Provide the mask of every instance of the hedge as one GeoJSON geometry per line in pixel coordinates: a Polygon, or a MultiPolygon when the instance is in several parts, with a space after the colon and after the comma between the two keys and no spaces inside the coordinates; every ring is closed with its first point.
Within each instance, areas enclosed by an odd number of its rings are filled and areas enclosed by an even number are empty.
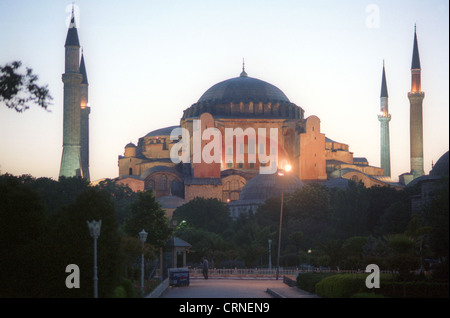
{"type": "MultiPolygon", "coordinates": [[[[315,293],[319,296],[329,298],[346,298],[350,297],[355,294],[359,293],[376,292],[376,289],[368,289],[365,284],[368,274],[337,274],[325,278],[320,281],[316,285],[315,293]]],[[[380,287],[384,285],[387,281],[392,281],[392,275],[388,274],[380,274],[380,287]]]]}
{"type": "Polygon", "coordinates": [[[296,284],[297,282],[297,287],[301,289],[311,293],[315,293],[316,292],[315,287],[318,282],[327,277],[334,275],[336,275],[335,273],[325,272],[309,272],[307,273],[299,273],[297,276],[296,284]]]}
{"type": "Polygon", "coordinates": [[[380,288],[367,289],[365,285],[365,281],[368,274],[336,274],[325,278],[316,284],[315,293],[319,296],[329,298],[339,298],[358,297],[358,294],[363,297],[369,297],[368,293],[375,297],[377,295],[392,298],[449,298],[449,287],[448,283],[435,282],[429,281],[422,281],[394,282],[391,274],[380,274],[380,288]]]}
{"type": "Polygon", "coordinates": [[[380,284],[380,289],[374,291],[378,294],[381,294],[387,297],[396,298],[449,298],[449,284],[447,283],[432,282],[426,281],[395,282],[390,281],[380,284]]]}

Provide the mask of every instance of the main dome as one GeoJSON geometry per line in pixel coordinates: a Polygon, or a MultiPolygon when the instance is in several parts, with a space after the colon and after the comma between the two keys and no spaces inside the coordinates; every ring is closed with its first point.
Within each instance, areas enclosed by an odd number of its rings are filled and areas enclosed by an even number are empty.
{"type": "Polygon", "coordinates": [[[217,83],[210,88],[202,95],[198,101],[198,103],[208,102],[219,103],[242,102],[264,102],[262,103],[271,102],[290,102],[286,95],[277,87],[264,81],[250,77],[240,75],[242,76],[233,78],[217,83]]]}
{"type": "Polygon", "coordinates": [[[214,85],[205,92],[196,103],[184,110],[182,120],[190,118],[197,118],[203,113],[207,112],[216,118],[268,118],[303,119],[304,112],[302,108],[290,102],[286,95],[278,88],[271,84],[256,78],[249,77],[243,68],[241,76],[225,80],[214,85]]]}

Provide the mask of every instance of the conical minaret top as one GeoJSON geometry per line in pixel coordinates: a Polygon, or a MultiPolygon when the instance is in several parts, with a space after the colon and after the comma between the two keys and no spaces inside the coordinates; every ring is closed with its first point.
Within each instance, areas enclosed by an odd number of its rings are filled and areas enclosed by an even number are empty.
{"type": "Polygon", "coordinates": [[[381,86],[380,99],[380,115],[378,116],[386,117],[390,117],[388,107],[388,93],[385,68],[384,59],[383,61],[382,80],[381,86]]]}
{"type": "Polygon", "coordinates": [[[385,70],[384,59],[383,62],[382,79],[382,81],[380,97],[388,97],[387,85],[386,80],[385,70]]]}
{"type": "Polygon", "coordinates": [[[77,30],[75,20],[74,12],[74,8],[72,6],[72,13],[70,22],[66,39],[65,46],[73,46],[80,47],[80,45],[77,30]]]}
{"type": "Polygon", "coordinates": [[[411,67],[412,78],[411,85],[411,93],[417,93],[421,92],[421,68],[419,54],[418,43],[417,38],[416,25],[414,28],[414,38],[413,51],[411,67]]]}
{"type": "Polygon", "coordinates": [[[411,69],[421,69],[420,62],[417,37],[416,29],[416,25],[414,28],[414,38],[413,53],[412,60],[411,69]]]}
{"type": "Polygon", "coordinates": [[[82,50],[80,66],[80,72],[82,75],[83,76],[81,84],[88,84],[88,81],[86,69],[85,65],[84,58],[83,50],[82,50]]]}

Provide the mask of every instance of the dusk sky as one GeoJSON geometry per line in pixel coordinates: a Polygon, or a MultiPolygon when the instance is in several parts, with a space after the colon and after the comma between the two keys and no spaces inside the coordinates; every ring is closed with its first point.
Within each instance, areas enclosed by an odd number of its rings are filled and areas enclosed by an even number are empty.
{"type": "MultiPolygon", "coordinates": [[[[291,101],[305,110],[305,117],[316,115],[321,119],[321,132],[331,139],[348,144],[355,157],[366,157],[371,165],[380,167],[380,124],[378,119],[383,58],[385,62],[389,97],[391,160],[392,180],[398,180],[398,175],[410,171],[409,150],[409,105],[410,75],[414,30],[416,23],[422,73],[424,149],[424,170],[427,175],[432,165],[449,147],[449,0],[415,1],[342,1],[258,0],[196,1],[192,0],[152,1],[95,1],[79,0],[74,5],[80,43],[83,48],[89,84],[90,124],[90,180],[118,177],[118,155],[123,155],[124,147],[130,141],[137,144],[139,138],[156,129],[179,124],[183,111],[197,101],[206,90],[220,81],[239,76],[244,58],[247,75],[270,83],[281,89],[291,101]]],[[[0,103],[0,173],[58,178],[62,153],[63,103],[64,44],[72,5],[69,1],[49,1],[0,0],[0,66],[19,59],[39,76],[39,83],[47,85],[53,98],[49,113],[37,106],[19,114],[0,103]]]]}

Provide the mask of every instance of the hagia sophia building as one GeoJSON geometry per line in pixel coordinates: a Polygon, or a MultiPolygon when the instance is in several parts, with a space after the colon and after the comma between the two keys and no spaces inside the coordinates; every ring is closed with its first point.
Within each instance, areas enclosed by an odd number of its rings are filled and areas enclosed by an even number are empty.
{"type": "MultiPolygon", "coordinates": [[[[346,187],[350,180],[363,183],[367,187],[378,185],[400,189],[414,179],[424,175],[423,163],[422,103],[424,96],[420,84],[420,65],[416,31],[415,31],[411,71],[412,75],[411,91],[408,95],[411,107],[411,172],[401,175],[398,182],[392,182],[390,174],[389,131],[388,91],[384,66],[382,70],[379,119],[380,123],[380,167],[371,166],[366,158],[354,157],[348,144],[336,141],[322,133],[320,118],[313,115],[305,118],[303,108],[295,104],[277,87],[267,82],[247,75],[244,63],[239,76],[215,84],[205,91],[196,102],[184,110],[178,125],[156,129],[138,139],[137,144],[130,143],[125,146],[123,155],[118,155],[118,183],[127,185],[134,191],[152,191],[170,218],[175,208],[197,197],[215,198],[227,203],[233,217],[255,208],[269,197],[280,195],[282,186],[287,193],[314,181],[330,187],[346,187]],[[211,133],[207,139],[203,133],[212,129],[221,136],[219,159],[211,162],[202,157],[193,158],[215,138],[211,133]],[[228,131],[240,132],[240,128],[244,133],[243,143],[225,138],[228,131]],[[180,154],[179,146],[183,143],[189,148],[184,160],[180,162],[173,160],[174,154],[180,154]],[[260,159],[272,152],[278,153],[277,160],[265,161],[260,159]],[[285,170],[287,166],[292,167],[291,171],[280,176],[277,170],[285,170]],[[255,131],[256,143],[244,132],[255,131]],[[275,173],[261,173],[262,169],[271,167],[275,173]],[[277,131],[275,138],[269,131],[277,131]]],[[[88,82],[83,55],[79,63],[79,42],[73,15],[65,43],[66,56],[66,70],[63,75],[64,91],[64,139],[60,175],[69,176],[79,175],[89,180],[89,115],[90,109],[87,105],[88,82]]]]}

